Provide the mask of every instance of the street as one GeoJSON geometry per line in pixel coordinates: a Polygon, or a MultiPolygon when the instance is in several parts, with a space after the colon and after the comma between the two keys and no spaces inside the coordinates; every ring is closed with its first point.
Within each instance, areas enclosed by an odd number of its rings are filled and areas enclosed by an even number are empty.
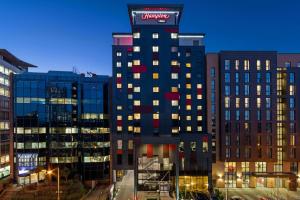
{"type": "Polygon", "coordinates": [[[134,172],[131,170],[130,169],[124,177],[123,177],[122,181],[117,183],[117,187],[118,191],[116,196],[116,200],[133,200],[134,190],[134,172]]]}
{"type": "MultiPolygon", "coordinates": [[[[266,198],[269,200],[300,200],[300,190],[296,191],[298,192],[289,191],[283,188],[275,189],[277,188],[229,188],[228,191],[228,195],[229,199],[234,196],[239,196],[246,200],[258,200],[261,198],[266,198]]],[[[222,188],[223,189],[218,189],[223,192],[225,198],[225,195],[226,189],[222,188]]]]}

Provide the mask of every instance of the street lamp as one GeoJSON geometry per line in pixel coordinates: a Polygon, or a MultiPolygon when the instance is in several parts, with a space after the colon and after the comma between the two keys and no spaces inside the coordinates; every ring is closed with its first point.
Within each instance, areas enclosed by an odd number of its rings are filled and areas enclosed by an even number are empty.
{"type": "Polygon", "coordinates": [[[57,170],[57,200],[60,200],[60,174],[59,167],[56,168],[48,171],[47,170],[47,174],[49,174],[49,175],[53,174],[53,171],[57,170]]]}

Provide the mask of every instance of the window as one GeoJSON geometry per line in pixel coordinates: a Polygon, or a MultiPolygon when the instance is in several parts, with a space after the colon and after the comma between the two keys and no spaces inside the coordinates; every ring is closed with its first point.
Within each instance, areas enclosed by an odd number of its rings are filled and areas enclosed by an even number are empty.
{"type": "Polygon", "coordinates": [[[153,33],[152,36],[153,39],[158,39],[159,38],[159,34],[157,33],[153,33]]]}
{"type": "Polygon", "coordinates": [[[178,52],[178,47],[176,46],[172,46],[171,48],[171,52],[176,53],[174,52],[178,52]]]}
{"type": "Polygon", "coordinates": [[[140,113],[134,113],[134,118],[135,120],[139,120],[141,117],[140,113]]]}
{"type": "Polygon", "coordinates": [[[172,106],[178,106],[178,100],[172,100],[171,102],[172,106]]]}
{"type": "Polygon", "coordinates": [[[120,89],[122,88],[122,84],[121,83],[117,83],[117,88],[120,89]]]}
{"type": "Polygon", "coordinates": [[[249,95],[250,92],[248,91],[250,91],[249,86],[250,85],[244,85],[244,95],[247,95],[245,96],[249,95]]]}
{"type": "Polygon", "coordinates": [[[235,83],[239,83],[239,73],[235,73],[235,83]]]}
{"type": "Polygon", "coordinates": [[[230,83],[230,73],[225,73],[225,83],[230,83]]]}
{"type": "Polygon", "coordinates": [[[236,106],[234,107],[239,108],[240,106],[240,98],[236,98],[236,106]]]}
{"type": "Polygon", "coordinates": [[[235,60],[235,69],[238,70],[239,68],[239,60],[235,60]]]}
{"type": "Polygon", "coordinates": [[[250,116],[250,111],[249,110],[245,110],[245,114],[244,112],[245,116],[245,120],[249,120],[250,116]]]}
{"type": "Polygon", "coordinates": [[[186,78],[189,79],[191,78],[191,73],[186,73],[186,78]]]}
{"type": "Polygon", "coordinates": [[[133,73],[133,74],[134,77],[132,78],[136,79],[140,79],[140,73],[133,73]]]}
{"type": "Polygon", "coordinates": [[[287,68],[291,67],[291,62],[285,62],[285,67],[287,68]]]}
{"type": "Polygon", "coordinates": [[[178,114],[176,114],[172,113],[171,118],[172,116],[172,120],[178,120],[179,116],[178,118],[178,114]]]}
{"type": "Polygon", "coordinates": [[[300,62],[298,62],[297,65],[297,67],[300,67],[300,62]]]}
{"type": "Polygon", "coordinates": [[[291,97],[289,101],[289,106],[290,108],[294,108],[295,106],[295,101],[293,97],[291,97]]]}
{"type": "Polygon", "coordinates": [[[245,108],[249,108],[249,98],[245,98],[245,108]]]}
{"type": "Polygon", "coordinates": [[[133,60],[133,65],[135,66],[139,66],[140,64],[140,60],[133,60]]]}
{"type": "Polygon", "coordinates": [[[289,81],[290,83],[294,83],[295,81],[295,74],[294,73],[290,73],[289,76],[289,81]]]}
{"type": "Polygon", "coordinates": [[[257,83],[260,83],[261,81],[261,73],[259,71],[257,74],[257,83]]]}
{"type": "Polygon", "coordinates": [[[159,119],[159,114],[158,113],[154,113],[153,115],[153,119],[159,119]]]}
{"type": "Polygon", "coordinates": [[[128,67],[132,67],[132,62],[128,62],[127,66],[128,64],[128,67]]]}
{"type": "Polygon", "coordinates": [[[255,172],[266,172],[267,167],[266,162],[255,162],[255,172]]]}
{"type": "Polygon", "coordinates": [[[271,99],[270,98],[266,98],[266,108],[271,108],[271,99]]]}
{"type": "Polygon", "coordinates": [[[191,67],[191,63],[186,63],[186,67],[189,68],[191,67]]]}
{"type": "Polygon", "coordinates": [[[158,60],[154,60],[152,61],[153,65],[154,66],[158,66],[159,65],[159,61],[158,60]]]}
{"type": "Polygon", "coordinates": [[[271,82],[271,75],[268,71],[266,74],[266,82],[269,83],[271,82]]]}
{"type": "Polygon", "coordinates": [[[159,106],[159,100],[153,100],[153,106],[159,106]]]}
{"type": "Polygon", "coordinates": [[[225,95],[228,96],[230,95],[230,86],[226,85],[225,86],[225,95]]]}
{"type": "Polygon", "coordinates": [[[133,88],[133,85],[130,83],[128,83],[128,88],[133,88]]]}
{"type": "Polygon", "coordinates": [[[261,95],[261,85],[257,85],[257,94],[258,96],[261,95]]]}
{"type": "Polygon", "coordinates": [[[134,92],[140,92],[140,87],[134,87],[134,92]]]}
{"type": "Polygon", "coordinates": [[[153,46],[152,49],[153,52],[158,52],[159,51],[159,47],[157,46],[153,46]]]}
{"type": "Polygon", "coordinates": [[[266,69],[267,71],[270,70],[270,60],[266,60],[266,69]]]}
{"type": "Polygon", "coordinates": [[[225,60],[225,70],[230,70],[230,60],[225,60]]]}
{"type": "Polygon", "coordinates": [[[249,60],[244,60],[244,70],[249,70],[250,64],[249,60]]]}
{"type": "Polygon", "coordinates": [[[136,52],[140,52],[140,46],[133,46],[133,51],[136,52]]]}
{"type": "Polygon", "coordinates": [[[174,79],[178,79],[178,73],[171,73],[171,78],[174,79]]]}
{"type": "Polygon", "coordinates": [[[259,60],[258,59],[256,63],[257,69],[257,70],[261,70],[261,61],[259,60]]]}
{"type": "Polygon", "coordinates": [[[239,86],[237,84],[235,87],[235,95],[238,96],[239,94],[239,86]]]}
{"type": "Polygon", "coordinates": [[[153,79],[158,79],[159,78],[159,74],[157,73],[153,73],[153,79]]]}
{"type": "Polygon", "coordinates": [[[216,68],[212,67],[210,69],[210,75],[211,77],[215,77],[215,69],[216,68]]]}
{"type": "Polygon", "coordinates": [[[140,100],[134,100],[134,106],[140,106],[140,100]]]}
{"type": "Polygon", "coordinates": [[[196,142],[190,142],[190,147],[192,152],[195,152],[196,150],[196,142]]]}
{"type": "Polygon", "coordinates": [[[240,111],[238,110],[236,110],[236,120],[240,120],[240,111]]]}
{"type": "Polygon", "coordinates": [[[202,152],[208,152],[208,144],[207,137],[204,139],[203,137],[202,148],[202,152]]]}
{"type": "Polygon", "coordinates": [[[225,120],[230,120],[230,111],[229,110],[225,110],[225,120]]]}
{"type": "Polygon", "coordinates": [[[153,91],[154,93],[158,93],[159,91],[159,87],[153,87],[153,91]]]}
{"type": "Polygon", "coordinates": [[[225,108],[229,108],[230,106],[230,97],[225,97],[225,108]]]}
{"type": "Polygon", "coordinates": [[[291,85],[289,87],[289,94],[291,95],[295,95],[295,86],[291,85]]]}
{"type": "Polygon", "coordinates": [[[269,96],[270,96],[270,85],[266,85],[266,95],[269,96]]]}
{"type": "Polygon", "coordinates": [[[138,39],[140,38],[140,33],[139,32],[135,32],[134,34],[133,32],[133,38],[138,39]]]}
{"type": "Polygon", "coordinates": [[[261,98],[257,98],[257,108],[260,108],[261,106],[261,98]]]}
{"type": "Polygon", "coordinates": [[[117,67],[121,67],[121,62],[117,62],[116,65],[117,67]]]}
{"type": "Polygon", "coordinates": [[[248,73],[247,71],[244,75],[244,80],[245,78],[244,82],[246,83],[249,83],[250,77],[249,71],[248,73]]]}
{"type": "Polygon", "coordinates": [[[117,57],[123,56],[122,55],[122,53],[118,51],[119,52],[116,52],[117,57]]]}
{"type": "Polygon", "coordinates": [[[171,39],[177,39],[178,37],[178,33],[171,33],[171,39]]]}

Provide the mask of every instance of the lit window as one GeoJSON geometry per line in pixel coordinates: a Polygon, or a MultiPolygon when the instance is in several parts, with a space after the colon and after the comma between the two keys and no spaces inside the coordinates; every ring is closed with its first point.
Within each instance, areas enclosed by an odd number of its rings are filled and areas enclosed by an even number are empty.
{"type": "Polygon", "coordinates": [[[128,131],[131,131],[129,132],[133,131],[133,126],[128,126],[128,131]]]}
{"type": "Polygon", "coordinates": [[[158,66],[159,65],[159,61],[157,60],[153,60],[153,66],[158,66]]]}
{"type": "Polygon", "coordinates": [[[191,110],[191,105],[186,105],[186,110],[191,110]]]}
{"type": "Polygon", "coordinates": [[[140,79],[140,73],[134,73],[133,75],[135,76],[132,78],[136,79],[140,79]]]}
{"type": "Polygon", "coordinates": [[[141,132],[141,128],[139,127],[134,127],[134,133],[140,133],[141,132]]]}
{"type": "Polygon", "coordinates": [[[117,131],[122,131],[122,126],[117,126],[117,131]]]}
{"type": "Polygon", "coordinates": [[[133,46],[133,51],[136,52],[140,52],[140,46],[133,46]]]}
{"type": "Polygon", "coordinates": [[[134,106],[140,106],[140,100],[134,100],[134,106]]]}
{"type": "Polygon", "coordinates": [[[197,110],[202,110],[202,106],[198,105],[197,108],[197,110]]]}
{"type": "Polygon", "coordinates": [[[186,99],[191,99],[191,94],[187,94],[186,97],[186,99]]]}
{"type": "Polygon", "coordinates": [[[244,70],[249,70],[250,62],[249,60],[244,60],[244,70]]]}
{"type": "Polygon", "coordinates": [[[178,33],[171,33],[171,39],[177,39],[178,37],[178,33]]]}
{"type": "Polygon", "coordinates": [[[202,99],[202,95],[201,94],[197,94],[197,99],[199,99],[197,100],[202,99]]]}
{"type": "Polygon", "coordinates": [[[159,47],[157,46],[152,46],[152,51],[154,52],[158,52],[159,51],[159,47]]]}
{"type": "Polygon", "coordinates": [[[202,119],[202,116],[197,116],[197,121],[202,121],[203,117],[202,119]]]}
{"type": "Polygon", "coordinates": [[[135,120],[139,120],[141,118],[140,113],[134,113],[134,118],[135,120]]]}
{"type": "Polygon", "coordinates": [[[197,84],[197,88],[200,89],[202,88],[202,84],[197,84]]]}
{"type": "Polygon", "coordinates": [[[186,129],[186,131],[190,132],[191,130],[192,132],[192,127],[191,126],[187,126],[186,129]]]}
{"type": "Polygon", "coordinates": [[[153,106],[159,106],[159,100],[153,100],[153,106]]]}
{"type": "Polygon", "coordinates": [[[257,85],[257,95],[261,95],[261,85],[257,85]]]}
{"type": "Polygon", "coordinates": [[[172,100],[171,102],[172,106],[178,106],[178,100],[172,100]]]}
{"type": "Polygon", "coordinates": [[[172,66],[177,66],[178,64],[179,63],[175,60],[172,60],[171,63],[172,66]]]}
{"type": "Polygon", "coordinates": [[[225,70],[230,70],[230,60],[225,60],[225,70]]]}
{"type": "Polygon", "coordinates": [[[122,84],[121,83],[117,83],[117,88],[120,89],[122,88],[122,84]]]}
{"type": "Polygon", "coordinates": [[[290,68],[291,66],[291,62],[285,62],[285,66],[286,68],[290,68]]]}
{"type": "Polygon", "coordinates": [[[158,39],[159,38],[159,34],[157,33],[153,33],[152,36],[153,39],[158,39]]]}
{"type": "Polygon", "coordinates": [[[133,120],[133,116],[132,115],[128,115],[128,119],[129,121],[133,120]]]}
{"type": "Polygon", "coordinates": [[[134,92],[140,92],[140,87],[134,87],[134,92]]]}
{"type": "Polygon", "coordinates": [[[178,88],[176,87],[171,87],[171,92],[178,92],[178,88]]]}
{"type": "Polygon", "coordinates": [[[140,64],[140,60],[133,60],[133,65],[135,66],[139,66],[140,64]]]}
{"type": "Polygon", "coordinates": [[[158,113],[154,113],[153,115],[153,119],[159,119],[159,114],[158,113]]]}
{"type": "Polygon", "coordinates": [[[191,89],[191,84],[189,83],[185,85],[187,86],[186,87],[187,89],[191,89]]]}
{"type": "Polygon", "coordinates": [[[239,68],[239,60],[235,60],[235,69],[238,70],[239,68]]]}
{"type": "Polygon", "coordinates": [[[191,67],[191,63],[186,63],[186,67],[189,68],[191,67]]]}
{"type": "Polygon", "coordinates": [[[187,117],[186,115],[186,120],[189,121],[190,121],[192,117],[189,115],[187,117]]]}
{"type": "Polygon", "coordinates": [[[122,53],[120,52],[116,52],[116,54],[118,57],[122,56],[122,53]]]}
{"type": "Polygon", "coordinates": [[[257,98],[257,108],[260,108],[261,106],[261,98],[257,98]]]}
{"type": "Polygon", "coordinates": [[[230,97],[225,97],[225,108],[229,108],[230,106],[230,97]]]}
{"type": "Polygon", "coordinates": [[[139,32],[135,32],[134,34],[133,32],[133,38],[137,39],[140,38],[140,33],[139,32]]]}
{"type": "Polygon", "coordinates": [[[122,110],[122,106],[117,106],[117,110],[122,110]]]}
{"type": "Polygon", "coordinates": [[[176,46],[172,46],[171,48],[171,52],[172,52],[175,53],[173,52],[178,52],[178,47],[176,46]]]}
{"type": "Polygon", "coordinates": [[[153,91],[154,93],[158,93],[159,91],[159,87],[153,87],[153,91]]]}
{"type": "Polygon", "coordinates": [[[249,98],[245,98],[245,108],[249,108],[249,98]]]}
{"type": "Polygon", "coordinates": [[[116,74],[118,78],[122,77],[122,74],[120,73],[118,73],[116,74]]]}
{"type": "MultiPolygon", "coordinates": [[[[197,126],[197,131],[201,132],[203,130],[202,127],[203,126],[197,126]]],[[[203,144],[207,143],[208,142],[203,142],[203,144]]],[[[206,151],[205,150],[205,152],[206,152],[206,151]]]]}
{"type": "Polygon", "coordinates": [[[240,106],[240,98],[236,98],[236,108],[239,108],[240,106]]]}
{"type": "Polygon", "coordinates": [[[159,78],[159,74],[157,73],[153,73],[153,79],[158,79],[159,78]]]}
{"type": "Polygon", "coordinates": [[[132,94],[128,94],[128,99],[132,99],[133,97],[133,95],[132,94]]]}
{"type": "Polygon", "coordinates": [[[290,85],[289,88],[289,94],[291,95],[295,95],[295,86],[294,85],[290,85]]]}
{"type": "Polygon", "coordinates": [[[128,67],[132,67],[132,62],[128,62],[128,67]]]}
{"type": "Polygon", "coordinates": [[[178,114],[176,114],[172,113],[172,118],[173,120],[177,120],[178,118],[178,114]]]}
{"type": "Polygon", "coordinates": [[[187,73],[186,76],[187,79],[191,78],[191,73],[187,73]]]}
{"type": "Polygon", "coordinates": [[[121,115],[117,115],[117,120],[122,120],[122,116],[121,115]]]}
{"type": "Polygon", "coordinates": [[[174,79],[178,79],[178,73],[171,73],[171,78],[174,79]]]}
{"type": "Polygon", "coordinates": [[[270,70],[270,60],[266,60],[266,70],[270,70]]]}
{"type": "Polygon", "coordinates": [[[258,59],[256,63],[257,69],[257,70],[261,70],[261,61],[259,60],[258,59]]]}
{"type": "Polygon", "coordinates": [[[117,62],[116,65],[117,67],[121,67],[121,62],[117,62]]]}
{"type": "Polygon", "coordinates": [[[133,85],[130,83],[128,83],[128,88],[133,88],[133,85]]]}

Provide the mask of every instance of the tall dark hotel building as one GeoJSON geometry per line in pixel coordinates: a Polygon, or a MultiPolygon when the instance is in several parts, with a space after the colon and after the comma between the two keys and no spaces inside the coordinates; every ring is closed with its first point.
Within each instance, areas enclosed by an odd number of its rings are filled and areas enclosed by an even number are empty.
{"type": "Polygon", "coordinates": [[[208,110],[208,131],[212,133],[214,150],[213,169],[213,182],[216,187],[267,187],[272,188],[284,187],[294,191],[297,187],[297,180],[299,175],[300,143],[299,133],[300,129],[299,121],[300,113],[300,54],[285,54],[274,51],[222,51],[218,53],[207,53],[207,96],[209,101],[208,110]]]}
{"type": "Polygon", "coordinates": [[[128,10],[132,31],[131,33],[114,33],[112,53],[113,57],[112,100],[112,146],[112,158],[113,182],[122,177],[127,170],[134,170],[134,178],[135,192],[148,190],[175,191],[178,196],[179,191],[205,191],[211,183],[211,155],[210,136],[207,132],[206,117],[206,83],[204,33],[179,33],[179,24],[183,7],[182,5],[129,5],[128,10]]]}
{"type": "Polygon", "coordinates": [[[108,109],[109,105],[108,96],[108,91],[109,77],[96,75],[88,76],[71,72],[62,72],[50,71],[47,73],[25,73],[13,76],[14,114],[14,154],[15,178],[19,184],[33,183],[44,179],[46,170],[50,170],[58,167],[62,170],[69,169],[70,174],[78,174],[83,181],[92,184],[92,181],[109,180],[110,151],[109,132],[109,120],[108,109]]]}

